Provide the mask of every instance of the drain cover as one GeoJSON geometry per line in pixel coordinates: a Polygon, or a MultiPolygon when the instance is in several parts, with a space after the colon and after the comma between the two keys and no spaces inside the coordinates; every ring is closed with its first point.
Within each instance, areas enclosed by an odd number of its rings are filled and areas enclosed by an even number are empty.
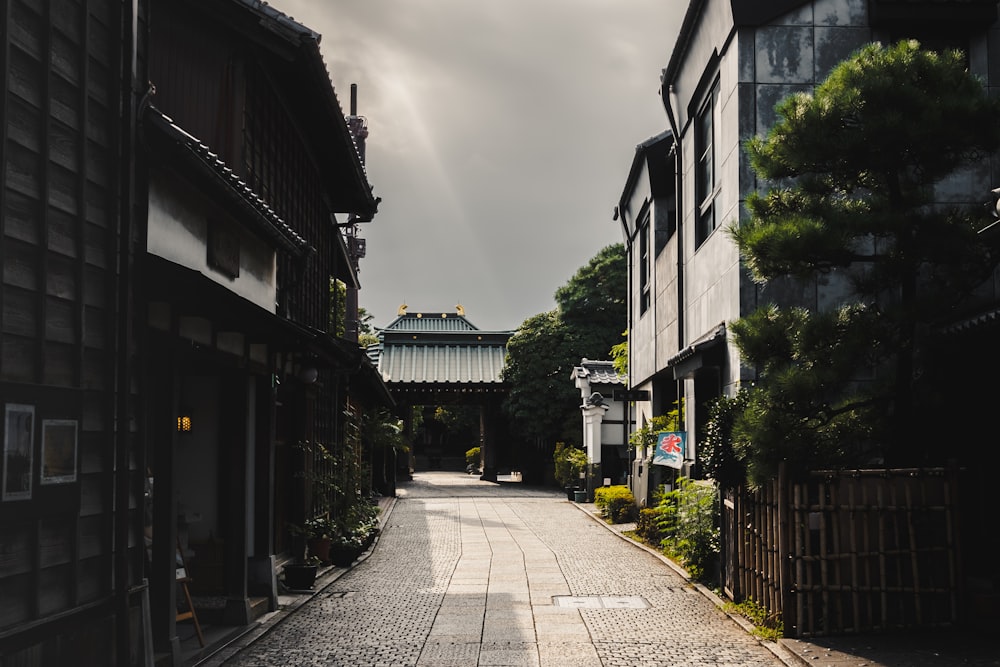
{"type": "Polygon", "coordinates": [[[650,606],[641,596],[628,596],[620,597],[612,596],[552,596],[554,606],[568,608],[605,609],[616,608],[642,609],[650,606]]]}

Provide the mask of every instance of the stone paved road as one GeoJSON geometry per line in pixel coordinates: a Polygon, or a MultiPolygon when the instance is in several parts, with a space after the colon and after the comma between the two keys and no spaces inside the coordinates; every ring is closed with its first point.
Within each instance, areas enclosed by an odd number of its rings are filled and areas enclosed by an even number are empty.
{"type": "Polygon", "coordinates": [[[745,667],[783,663],[656,557],[622,540],[587,516],[560,494],[513,485],[487,483],[462,473],[417,473],[413,482],[403,484],[374,552],[224,664],[231,666],[455,666],[520,665],[546,667],[624,666],[682,666],[745,667]]]}

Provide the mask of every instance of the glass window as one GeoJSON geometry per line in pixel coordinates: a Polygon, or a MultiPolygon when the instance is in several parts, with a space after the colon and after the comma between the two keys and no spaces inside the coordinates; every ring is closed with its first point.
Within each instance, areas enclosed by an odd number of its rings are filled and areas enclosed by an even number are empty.
{"type": "Polygon", "coordinates": [[[699,247],[718,225],[715,202],[718,191],[718,141],[720,129],[719,84],[717,80],[695,120],[695,132],[697,159],[695,178],[695,192],[698,209],[695,236],[695,246],[699,247]]]}
{"type": "Polygon", "coordinates": [[[639,274],[640,304],[640,314],[645,313],[650,305],[650,266],[649,237],[650,233],[649,224],[649,211],[648,207],[643,213],[638,226],[639,274]]]}

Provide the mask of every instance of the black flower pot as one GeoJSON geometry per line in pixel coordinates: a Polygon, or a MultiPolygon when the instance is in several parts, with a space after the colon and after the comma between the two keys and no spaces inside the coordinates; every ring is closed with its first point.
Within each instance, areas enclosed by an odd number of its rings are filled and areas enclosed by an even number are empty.
{"type": "Polygon", "coordinates": [[[311,589],[315,582],[318,566],[314,564],[288,564],[284,566],[284,582],[287,587],[294,590],[304,590],[311,589]]]}
{"type": "Polygon", "coordinates": [[[361,548],[356,546],[333,545],[330,549],[329,556],[333,565],[340,567],[348,567],[354,562],[361,553],[361,548]]]}

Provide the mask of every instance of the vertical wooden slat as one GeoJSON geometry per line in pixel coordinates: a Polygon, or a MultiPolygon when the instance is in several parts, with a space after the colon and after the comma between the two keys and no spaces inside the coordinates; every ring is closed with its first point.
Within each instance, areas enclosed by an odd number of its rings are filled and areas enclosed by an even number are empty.
{"type": "Polygon", "coordinates": [[[86,137],[89,118],[88,87],[90,58],[88,53],[89,35],[89,11],[88,0],[82,0],[81,5],[77,61],[79,70],[77,84],[78,126],[76,136],[77,173],[76,188],[77,207],[76,212],[76,297],[75,311],[76,361],[73,375],[76,386],[82,386],[84,382],[86,309],[86,302],[84,289],[85,267],[86,190],[89,160],[88,143],[86,137]]]}
{"type": "Polygon", "coordinates": [[[858,557],[858,543],[857,539],[858,523],[858,509],[856,503],[856,492],[858,485],[858,478],[847,479],[848,485],[848,520],[851,580],[851,591],[852,631],[861,632],[859,589],[860,579],[858,557]]]}
{"type": "Polygon", "coordinates": [[[40,48],[40,108],[39,166],[39,196],[38,209],[39,231],[37,253],[37,297],[39,301],[39,317],[36,323],[36,338],[39,343],[35,350],[36,354],[35,377],[36,381],[46,384],[46,324],[48,317],[48,296],[49,214],[50,184],[51,179],[50,168],[51,105],[52,51],[52,17],[50,0],[44,0],[41,11],[44,28],[42,32],[40,48]]]}
{"type": "Polygon", "coordinates": [[[792,593],[792,580],[790,573],[793,555],[790,546],[790,533],[792,528],[789,519],[789,503],[787,470],[785,464],[779,464],[777,502],[779,532],[778,537],[780,607],[782,620],[785,632],[797,636],[800,631],[799,627],[795,625],[797,619],[793,614],[797,606],[795,602],[797,598],[792,593]]]}
{"type": "Polygon", "coordinates": [[[832,541],[832,554],[830,555],[832,571],[832,579],[830,583],[833,587],[835,592],[834,599],[834,605],[836,616],[836,629],[844,629],[843,586],[842,568],[846,565],[842,558],[841,539],[841,513],[839,499],[839,491],[843,478],[839,477],[833,479],[829,485],[830,493],[830,499],[829,524],[832,541]]]}
{"type": "Polygon", "coordinates": [[[900,533],[905,516],[898,495],[897,480],[891,475],[888,479],[893,533],[893,542],[892,546],[893,554],[890,560],[895,577],[894,586],[896,590],[893,600],[895,608],[896,620],[895,625],[900,625],[901,620],[906,617],[906,597],[904,592],[905,586],[903,575],[904,558],[902,554],[902,548],[904,541],[900,533]]]}
{"type": "MultiPolygon", "coordinates": [[[[2,2],[0,6],[0,10],[3,14],[0,29],[2,40],[0,44],[0,77],[3,83],[3,96],[0,100],[0,144],[0,164],[3,168],[3,181],[0,185],[0,266],[4,266],[5,258],[5,241],[6,229],[5,222],[7,215],[6,178],[7,166],[8,123],[9,113],[8,108],[10,35],[8,28],[10,24],[10,2],[2,2]]],[[[3,332],[6,327],[3,315],[6,289],[3,280],[2,272],[0,272],[0,346],[3,342],[3,332]]],[[[4,378],[3,356],[0,352],[0,378],[4,378]]]]}
{"type": "Polygon", "coordinates": [[[872,553],[871,533],[877,517],[870,506],[868,493],[869,483],[868,479],[863,479],[861,501],[864,508],[863,521],[863,536],[862,547],[864,551],[864,570],[865,574],[864,578],[866,607],[866,622],[870,627],[874,626],[874,601],[872,575],[873,560],[872,553]]]}
{"type": "MultiPolygon", "coordinates": [[[[84,285],[85,271],[86,188],[88,169],[87,130],[89,118],[88,90],[89,70],[89,0],[82,0],[78,28],[77,56],[78,70],[77,157],[76,193],[77,197],[76,224],[76,310],[75,314],[76,360],[73,376],[77,388],[84,385],[85,351],[86,302],[84,285]]],[[[73,561],[71,600],[73,606],[79,605],[82,571],[80,554],[83,526],[78,512],[75,521],[75,538],[72,545],[73,561]]],[[[84,433],[80,430],[81,441],[86,442],[84,433]]]]}
{"type": "MultiPolygon", "coordinates": [[[[914,509],[913,505],[912,484],[905,484],[904,489],[906,526],[908,535],[908,542],[910,549],[910,562],[911,568],[910,579],[912,583],[912,596],[916,623],[919,625],[923,623],[922,603],[918,547],[916,529],[913,520],[914,509]]],[[[922,483],[922,479],[916,480],[922,483]]]]}
{"type": "Polygon", "coordinates": [[[796,582],[800,585],[796,595],[797,607],[797,626],[803,634],[807,628],[806,624],[807,614],[811,621],[811,604],[808,597],[812,593],[802,586],[810,583],[805,567],[804,558],[808,551],[808,523],[804,519],[802,509],[802,483],[796,483],[793,487],[794,510],[796,582]]]}
{"type": "Polygon", "coordinates": [[[829,574],[828,553],[829,549],[828,542],[828,521],[826,505],[826,499],[828,484],[820,479],[817,484],[817,510],[820,521],[819,536],[819,553],[817,554],[819,563],[819,574],[821,590],[820,594],[823,629],[825,633],[829,633],[831,629],[831,614],[829,594],[830,581],[829,574]]]}
{"type": "Polygon", "coordinates": [[[878,554],[880,601],[880,629],[887,629],[889,618],[887,585],[886,550],[886,519],[885,500],[885,484],[880,482],[876,488],[876,502],[879,509],[878,516],[878,554]]]}

